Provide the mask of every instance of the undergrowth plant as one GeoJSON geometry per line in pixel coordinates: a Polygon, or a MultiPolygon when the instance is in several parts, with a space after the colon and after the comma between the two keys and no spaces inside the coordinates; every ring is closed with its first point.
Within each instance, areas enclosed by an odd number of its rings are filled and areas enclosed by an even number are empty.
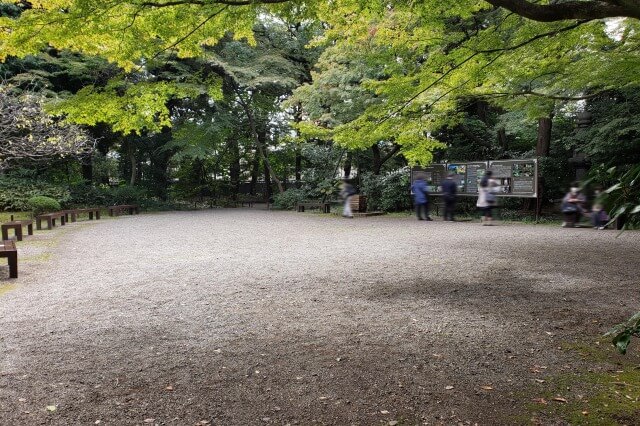
{"type": "Polygon", "coordinates": [[[615,326],[604,335],[608,337],[613,337],[612,343],[621,354],[626,354],[627,349],[632,337],[640,338],[640,311],[630,318],[627,322],[615,326]]]}

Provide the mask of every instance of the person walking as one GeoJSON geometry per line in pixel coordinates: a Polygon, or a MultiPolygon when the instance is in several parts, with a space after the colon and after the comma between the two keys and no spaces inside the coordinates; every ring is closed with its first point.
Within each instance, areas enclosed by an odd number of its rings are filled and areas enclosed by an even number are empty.
{"type": "Polygon", "coordinates": [[[578,223],[585,213],[585,209],[584,206],[586,202],[586,197],[580,192],[579,182],[573,182],[568,193],[564,197],[562,201],[561,208],[564,218],[562,227],[573,227],[578,226],[578,223]]]}
{"type": "Polygon", "coordinates": [[[454,221],[455,204],[456,202],[457,187],[456,183],[453,179],[453,175],[454,174],[450,173],[442,184],[443,197],[444,205],[444,221],[454,221]]]}
{"type": "Polygon", "coordinates": [[[487,170],[480,182],[478,189],[478,199],[476,205],[483,212],[483,216],[481,216],[481,221],[482,225],[491,225],[493,220],[492,214],[492,210],[495,206],[496,202],[495,188],[499,185],[492,177],[492,170],[487,170]]]}
{"type": "Polygon", "coordinates": [[[355,189],[347,180],[343,180],[341,185],[341,189],[340,194],[344,201],[344,206],[342,216],[348,218],[353,218],[350,202],[351,202],[351,197],[356,193],[355,189]]]}
{"type": "Polygon", "coordinates": [[[418,173],[411,187],[411,190],[414,198],[414,202],[416,214],[418,220],[433,220],[429,217],[428,198],[428,190],[426,182],[422,173],[418,173]]]}

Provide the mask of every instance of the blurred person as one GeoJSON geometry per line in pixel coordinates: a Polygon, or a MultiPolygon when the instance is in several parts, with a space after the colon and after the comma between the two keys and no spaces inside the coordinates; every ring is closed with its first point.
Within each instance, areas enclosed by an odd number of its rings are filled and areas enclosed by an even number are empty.
{"type": "Polygon", "coordinates": [[[496,189],[499,185],[492,177],[493,174],[491,170],[487,170],[485,174],[482,178],[478,187],[478,199],[476,204],[478,208],[480,208],[483,214],[481,217],[481,221],[482,225],[492,225],[493,220],[492,211],[496,204],[497,199],[495,193],[496,189]]]}
{"type": "Polygon", "coordinates": [[[454,221],[454,215],[456,199],[457,189],[457,185],[453,178],[453,173],[449,173],[442,185],[443,199],[445,207],[444,208],[444,221],[454,221]]]}
{"type": "Polygon", "coordinates": [[[425,220],[430,221],[432,220],[429,215],[428,196],[428,188],[423,173],[418,173],[411,187],[411,190],[413,194],[416,214],[418,220],[425,220]],[[424,213],[424,218],[423,215],[423,211],[424,213]]]}
{"type": "Polygon", "coordinates": [[[344,200],[344,206],[342,216],[348,218],[353,218],[350,202],[351,202],[351,197],[356,194],[355,188],[346,180],[342,180],[341,187],[340,195],[344,200]]]}
{"type": "Polygon", "coordinates": [[[561,227],[575,227],[579,222],[585,212],[584,205],[586,200],[583,194],[581,194],[580,189],[577,182],[573,182],[568,193],[564,197],[562,201],[561,208],[564,217],[564,221],[561,227]]]}
{"type": "Polygon", "coordinates": [[[602,230],[606,229],[606,225],[610,219],[607,212],[605,211],[604,206],[601,199],[602,193],[602,187],[596,187],[594,194],[594,202],[592,206],[592,222],[594,229],[602,230]]]}

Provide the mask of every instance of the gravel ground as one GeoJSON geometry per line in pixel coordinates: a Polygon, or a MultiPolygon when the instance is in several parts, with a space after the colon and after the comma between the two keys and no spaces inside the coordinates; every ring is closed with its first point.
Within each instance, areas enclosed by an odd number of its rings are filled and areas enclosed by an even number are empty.
{"type": "Polygon", "coordinates": [[[324,215],[237,209],[151,214],[75,224],[40,233],[20,244],[21,278],[10,281],[4,262],[0,270],[0,424],[177,424],[259,425],[264,424],[509,424],[525,410],[534,378],[583,369],[585,364],[561,344],[597,338],[611,325],[629,317],[640,305],[637,277],[640,273],[640,232],[627,232],[617,239],[614,231],[519,225],[483,227],[476,223],[417,222],[412,218],[376,217],[350,220],[324,215]]]}

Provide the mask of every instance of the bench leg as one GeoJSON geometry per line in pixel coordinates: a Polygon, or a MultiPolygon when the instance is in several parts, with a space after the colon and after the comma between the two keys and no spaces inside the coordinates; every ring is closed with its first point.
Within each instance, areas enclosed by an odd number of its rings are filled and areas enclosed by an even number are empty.
{"type": "Polygon", "coordinates": [[[11,252],[13,253],[9,253],[8,259],[9,267],[9,274],[10,278],[18,278],[18,267],[17,256],[17,252],[11,252]]]}
{"type": "Polygon", "coordinates": [[[71,222],[76,222],[77,218],[76,213],[71,213],[71,222]]]}
{"type": "Polygon", "coordinates": [[[101,219],[100,218],[100,212],[99,210],[95,212],[96,221],[97,220],[101,219]]]}
{"type": "Polygon", "coordinates": [[[23,237],[22,226],[21,224],[19,227],[15,229],[15,234],[18,241],[22,241],[23,237]]]}
{"type": "Polygon", "coordinates": [[[61,225],[62,226],[66,225],[66,221],[64,216],[63,215],[60,219],[61,225]]]}
{"type": "Polygon", "coordinates": [[[29,235],[33,235],[33,225],[32,223],[27,226],[28,234],[29,235]]]}
{"type": "Polygon", "coordinates": [[[93,212],[88,212],[89,214],[89,220],[93,220],[93,212]]]}
{"type": "Polygon", "coordinates": [[[50,230],[54,227],[56,226],[56,222],[55,218],[49,218],[47,219],[48,229],[50,230]]]}
{"type": "Polygon", "coordinates": [[[4,228],[3,226],[1,233],[2,231],[2,241],[7,240],[9,239],[8,234],[8,228],[4,228]]]}
{"type": "Polygon", "coordinates": [[[38,230],[42,230],[42,222],[40,218],[37,218],[36,221],[36,229],[38,230]]]}

